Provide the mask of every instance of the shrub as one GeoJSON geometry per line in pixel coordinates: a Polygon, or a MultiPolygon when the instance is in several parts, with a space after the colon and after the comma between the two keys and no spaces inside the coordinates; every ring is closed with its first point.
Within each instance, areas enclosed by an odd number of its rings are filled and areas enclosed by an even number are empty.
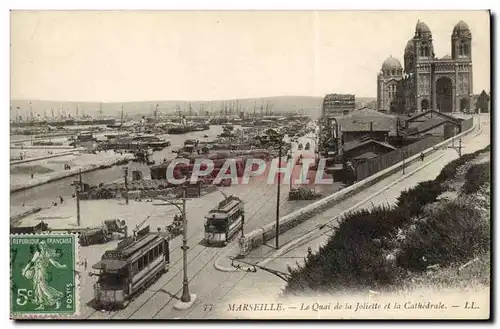
{"type": "Polygon", "coordinates": [[[484,163],[474,165],[470,167],[466,174],[465,181],[463,188],[464,193],[469,194],[477,192],[482,185],[490,181],[490,162],[484,163]]]}
{"type": "Polygon", "coordinates": [[[426,181],[420,183],[412,188],[402,192],[398,198],[397,206],[402,212],[406,212],[406,216],[411,217],[418,215],[421,211],[424,205],[434,202],[437,198],[443,191],[440,184],[438,184],[434,181],[426,181]]]}
{"type": "Polygon", "coordinates": [[[318,291],[365,287],[369,287],[379,284],[388,284],[394,282],[396,272],[392,271],[385,260],[384,249],[391,247],[384,244],[389,236],[393,235],[405,219],[396,211],[386,206],[380,206],[370,210],[364,209],[346,215],[341,221],[335,233],[325,246],[321,247],[319,252],[307,258],[305,265],[295,269],[288,269],[291,275],[285,293],[299,293],[306,290],[314,290],[318,291]]]}
{"type": "Polygon", "coordinates": [[[450,179],[454,177],[458,168],[459,167],[472,160],[482,153],[489,152],[491,148],[489,144],[488,146],[483,149],[477,151],[473,153],[466,154],[459,158],[450,162],[443,168],[441,172],[435,180],[436,182],[440,183],[450,179]]]}
{"type": "Polygon", "coordinates": [[[470,204],[459,201],[453,201],[442,204],[440,208],[429,214],[425,220],[417,222],[414,230],[409,233],[402,246],[402,250],[398,257],[397,263],[401,267],[412,270],[423,270],[429,265],[438,264],[447,264],[453,262],[459,262],[470,259],[475,253],[487,250],[489,245],[489,222],[470,204]]]}

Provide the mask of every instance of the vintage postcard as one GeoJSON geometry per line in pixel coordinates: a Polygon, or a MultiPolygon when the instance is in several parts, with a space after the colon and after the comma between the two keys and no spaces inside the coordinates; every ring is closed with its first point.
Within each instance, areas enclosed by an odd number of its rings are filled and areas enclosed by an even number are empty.
{"type": "Polygon", "coordinates": [[[392,319],[485,320],[491,318],[491,150],[490,11],[11,11],[10,196],[10,315],[12,319],[182,320],[187,319],[392,319]]]}

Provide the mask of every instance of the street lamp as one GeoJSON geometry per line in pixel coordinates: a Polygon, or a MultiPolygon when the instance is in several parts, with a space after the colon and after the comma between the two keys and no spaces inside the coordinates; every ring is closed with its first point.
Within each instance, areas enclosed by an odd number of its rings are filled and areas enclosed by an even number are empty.
{"type": "Polygon", "coordinates": [[[187,270],[187,251],[189,248],[187,245],[187,227],[186,204],[186,190],[184,187],[182,201],[172,201],[168,199],[160,198],[157,199],[165,202],[169,205],[174,205],[181,213],[183,221],[183,244],[181,248],[183,251],[183,281],[182,294],[181,299],[179,304],[174,305],[174,308],[181,310],[182,309],[186,309],[192,306],[192,305],[196,299],[196,295],[189,293],[187,270]]]}
{"type": "Polygon", "coordinates": [[[402,155],[403,159],[402,159],[403,161],[402,166],[403,174],[405,174],[405,158],[406,154],[405,150],[402,150],[402,155]]]}
{"type": "MultiPolygon", "coordinates": [[[[279,215],[280,197],[280,193],[281,177],[280,172],[278,172],[277,193],[276,215],[276,249],[280,248],[279,247],[279,215]]],[[[284,135],[282,138],[280,135],[278,142],[279,149],[278,150],[278,165],[280,169],[281,167],[282,149],[284,142],[284,135]]]]}
{"type": "Polygon", "coordinates": [[[79,180],[77,180],[73,181],[73,185],[75,186],[75,192],[77,211],[77,225],[79,228],[81,223],[80,208],[80,194],[83,190],[82,173],[80,168],[79,170],[79,180]]]}
{"type": "Polygon", "coordinates": [[[122,167],[123,175],[124,173],[125,190],[126,203],[128,206],[129,202],[128,179],[128,167],[122,167]]]}

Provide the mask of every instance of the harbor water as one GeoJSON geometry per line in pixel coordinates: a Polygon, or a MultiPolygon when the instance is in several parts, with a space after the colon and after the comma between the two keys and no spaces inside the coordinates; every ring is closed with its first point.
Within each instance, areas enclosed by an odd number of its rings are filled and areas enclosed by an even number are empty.
{"type": "MultiPolygon", "coordinates": [[[[77,175],[18,192],[11,193],[11,206],[25,204],[25,206],[39,206],[43,207],[52,205],[52,203],[57,201],[60,196],[64,199],[71,198],[75,188],[71,185],[74,180],[78,179],[77,175]]],[[[165,134],[160,136],[170,141],[172,145],[163,149],[164,150],[154,152],[151,158],[157,163],[161,163],[165,158],[170,159],[175,158],[176,154],[171,151],[182,147],[186,139],[196,139],[200,140],[209,139],[215,139],[222,131],[222,126],[211,126],[209,130],[192,132],[186,134],[174,135],[165,134]]],[[[83,173],[82,178],[83,182],[90,185],[97,185],[101,183],[107,183],[118,180],[123,180],[123,175],[122,166],[114,166],[110,168],[83,173]]],[[[149,167],[132,161],[129,165],[129,173],[133,170],[138,170],[142,171],[144,178],[150,178],[149,167]]]]}

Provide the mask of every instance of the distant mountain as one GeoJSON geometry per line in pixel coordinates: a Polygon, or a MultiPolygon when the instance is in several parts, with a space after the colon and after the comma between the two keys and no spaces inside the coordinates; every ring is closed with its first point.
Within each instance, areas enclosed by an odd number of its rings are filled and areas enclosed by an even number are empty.
{"type": "MultiPolygon", "coordinates": [[[[31,107],[34,116],[47,117],[66,115],[76,116],[78,106],[78,116],[87,115],[98,117],[120,117],[122,107],[125,116],[140,115],[152,116],[158,104],[158,114],[173,114],[180,110],[184,115],[189,115],[189,106],[191,105],[191,114],[204,114],[206,110],[214,114],[220,112],[226,105],[228,114],[232,106],[233,114],[237,114],[237,107],[247,113],[253,113],[255,108],[256,114],[266,114],[266,105],[269,116],[274,112],[294,112],[303,111],[315,119],[320,116],[323,97],[299,96],[277,96],[271,97],[209,101],[164,101],[116,102],[101,103],[95,102],[68,102],[37,100],[12,100],[10,116],[13,120],[17,114],[25,119],[30,113],[31,107]]],[[[356,108],[362,107],[376,100],[373,98],[356,98],[356,108]]]]}

